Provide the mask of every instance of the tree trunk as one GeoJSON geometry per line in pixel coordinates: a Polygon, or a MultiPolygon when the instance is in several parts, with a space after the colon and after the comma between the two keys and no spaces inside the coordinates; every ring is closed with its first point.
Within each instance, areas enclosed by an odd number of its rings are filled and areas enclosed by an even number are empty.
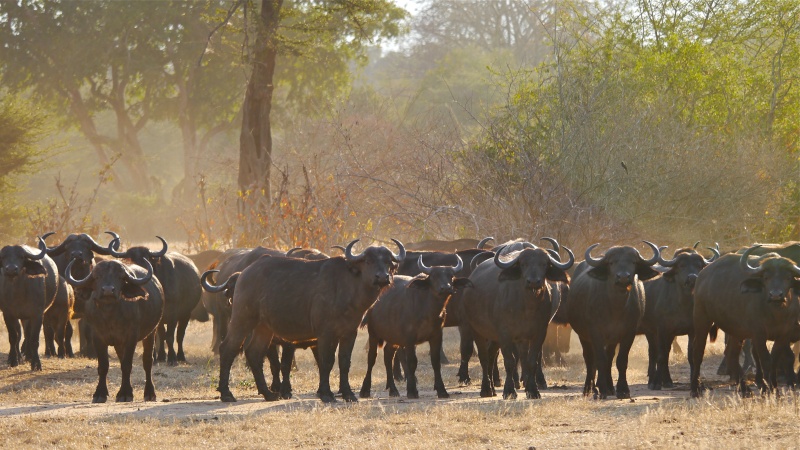
{"type": "Polygon", "coordinates": [[[253,66],[244,101],[242,126],[240,136],[239,188],[244,192],[249,191],[266,207],[270,203],[270,176],[272,145],[270,114],[274,88],[273,83],[277,52],[276,37],[283,0],[262,0],[258,23],[257,36],[253,53],[253,66]]]}

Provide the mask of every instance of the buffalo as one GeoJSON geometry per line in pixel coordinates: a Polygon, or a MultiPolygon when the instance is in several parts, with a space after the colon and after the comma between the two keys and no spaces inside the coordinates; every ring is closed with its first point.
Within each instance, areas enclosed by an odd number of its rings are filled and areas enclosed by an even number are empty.
{"type": "Polygon", "coordinates": [[[462,305],[463,316],[472,331],[476,341],[483,374],[480,396],[485,397],[494,395],[494,387],[490,379],[492,366],[499,348],[502,352],[506,371],[506,378],[503,394],[503,398],[517,398],[513,377],[519,360],[522,364],[525,389],[528,398],[541,398],[534,375],[540,370],[541,352],[548,325],[558,309],[560,302],[560,290],[553,284],[558,282],[569,283],[569,277],[565,271],[575,262],[572,252],[565,248],[569,254],[569,261],[563,263],[553,257],[554,251],[537,248],[531,245],[507,254],[500,249],[495,254],[492,262],[486,261],[477,267],[469,278],[474,287],[463,290],[462,305]],[[509,257],[507,261],[500,260],[501,254],[509,257]]]}
{"type": "Polygon", "coordinates": [[[64,278],[59,276],[58,283],[57,293],[53,303],[49,309],[44,313],[44,330],[45,356],[56,356],[60,358],[68,357],[73,358],[74,354],[71,343],[71,338],[73,333],[73,329],[70,322],[73,313],[75,300],[73,288],[68,284],[64,278]]]}
{"type": "Polygon", "coordinates": [[[0,307],[7,327],[10,347],[8,361],[10,367],[16,367],[21,360],[20,345],[22,329],[25,333],[24,352],[30,362],[31,370],[37,371],[41,370],[41,362],[38,354],[39,337],[43,324],[45,311],[51,306],[56,296],[58,285],[58,277],[57,268],[53,260],[46,255],[47,249],[44,240],[39,237],[39,251],[25,245],[9,245],[0,249],[0,307]],[[19,320],[27,320],[27,326],[21,328],[19,320]]]}
{"type": "Polygon", "coordinates": [[[114,250],[119,247],[119,238],[115,238],[108,246],[109,253],[116,258],[127,259],[140,266],[144,266],[144,261],[148,260],[154,268],[154,274],[161,284],[164,292],[164,309],[161,323],[158,329],[158,341],[156,347],[158,355],[157,361],[167,361],[168,365],[175,365],[180,361],[186,361],[183,346],[184,336],[193,310],[200,300],[202,292],[198,270],[190,258],[176,252],[168,252],[168,244],[163,238],[156,236],[162,243],[162,247],[157,253],[143,246],[130,247],[124,253],[114,250]],[[177,353],[174,344],[177,340],[177,353]],[[166,352],[164,346],[166,340],[166,352]]]}
{"type": "MultiPolygon", "coordinates": [[[[689,347],[687,354],[692,355],[694,292],[695,283],[701,270],[720,256],[718,250],[708,247],[715,254],[707,260],[695,251],[697,243],[694,248],[684,248],[677,250],[671,260],[665,260],[659,255],[658,264],[668,270],[661,275],[644,282],[646,300],[644,316],[639,331],[646,335],[648,343],[648,389],[659,390],[663,387],[672,388],[674,384],[669,371],[669,353],[676,336],[689,335],[689,347]]],[[[661,247],[660,252],[667,247],[661,247]]],[[[691,356],[689,358],[691,368],[691,356]]]]}
{"type": "Polygon", "coordinates": [[[609,248],[602,258],[592,258],[591,251],[600,244],[594,244],[585,251],[585,265],[583,269],[579,266],[571,283],[566,313],[569,322],[580,339],[586,370],[586,376],[583,393],[587,395],[594,393],[597,398],[603,399],[615,394],[617,398],[630,398],[630,391],[627,379],[627,369],[629,352],[645,310],[645,290],[642,282],[659,275],[652,267],[659,260],[659,249],[652,243],[644,241],[653,250],[654,256],[646,261],[635,248],[627,246],[617,246],[609,248]],[[611,367],[617,345],[619,349],[616,361],[619,377],[615,391],[611,374],[611,367]]]}
{"type": "Polygon", "coordinates": [[[143,344],[142,360],[146,378],[144,393],[144,401],[156,401],[156,395],[151,376],[155,330],[160,322],[164,307],[163,290],[159,281],[153,275],[153,268],[148,260],[143,259],[144,269],[136,265],[126,265],[117,260],[99,261],[84,279],[74,279],[70,271],[77,261],[70,261],[65,272],[65,279],[87,298],[84,307],[84,316],[94,329],[94,341],[97,352],[99,381],[92,399],[92,403],[105,403],[108,397],[107,378],[109,367],[108,346],[114,346],[122,371],[122,382],[116,397],[117,402],[133,402],[133,391],[130,379],[135,348],[140,340],[143,344]]]}
{"type": "Polygon", "coordinates": [[[425,265],[421,255],[417,259],[418,269],[422,273],[414,277],[395,275],[393,285],[382,294],[368,311],[360,326],[366,326],[369,334],[368,366],[360,393],[361,398],[370,398],[372,370],[376,360],[378,346],[384,344],[384,362],[386,367],[387,385],[391,396],[400,396],[394,381],[392,366],[395,350],[399,347],[404,347],[407,363],[407,398],[419,398],[415,373],[417,364],[416,345],[429,341],[431,362],[434,374],[434,387],[439,398],[449,398],[441,376],[440,350],[442,342],[442,331],[445,321],[448,302],[457,289],[472,285],[468,279],[455,277],[464,266],[464,262],[456,255],[456,266],[446,266],[440,265],[429,267],[425,265]]]}
{"type": "Polygon", "coordinates": [[[324,402],[335,402],[329,379],[334,362],[337,344],[340,375],[340,391],[345,401],[358,401],[349,384],[350,359],[358,328],[365,312],[375,301],[383,290],[391,284],[397,264],[405,258],[405,249],[399,241],[394,240],[401,251],[397,256],[385,247],[370,247],[360,254],[352,255],[352,248],[358,240],[347,245],[345,256],[316,261],[271,257],[259,259],[241,272],[232,301],[232,314],[228,333],[220,346],[220,373],[218,390],[224,402],[237,401],[229,389],[230,367],[246,339],[252,332],[252,337],[245,351],[246,358],[253,373],[258,391],[268,401],[278,400],[279,395],[267,388],[263,372],[263,356],[275,335],[290,343],[315,341],[318,348],[319,387],[316,394],[324,402]]]}
{"type": "Polygon", "coordinates": [[[698,277],[695,290],[694,323],[694,334],[692,354],[691,387],[691,397],[699,397],[702,391],[699,376],[707,338],[710,333],[713,340],[716,336],[716,329],[722,329],[730,339],[726,353],[727,364],[733,380],[737,384],[741,395],[749,395],[750,389],[742,375],[738,360],[743,339],[752,339],[755,362],[764,372],[767,383],[761,386],[762,392],[768,392],[777,386],[776,373],[777,358],[771,358],[766,346],[767,339],[775,342],[773,348],[786,348],[791,340],[797,338],[800,315],[800,268],[791,260],[772,253],[751,260],[748,256],[761,246],[756,245],[739,254],[725,255],[702,271],[698,277]]]}

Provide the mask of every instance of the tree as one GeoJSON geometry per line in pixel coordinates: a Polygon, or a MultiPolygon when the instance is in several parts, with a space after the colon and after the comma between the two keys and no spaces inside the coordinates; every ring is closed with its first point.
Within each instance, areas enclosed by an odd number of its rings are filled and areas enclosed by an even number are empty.
{"type": "MultiPolygon", "coordinates": [[[[316,71],[296,72],[298,79],[289,82],[287,99],[298,103],[309,96],[306,84],[314,85],[316,81],[337,84],[349,78],[349,62],[364,63],[364,43],[399,35],[400,23],[405,11],[394,6],[392,2],[384,0],[317,1],[301,0],[286,2],[282,0],[261,0],[256,17],[256,41],[247,51],[252,68],[244,101],[240,145],[239,186],[241,191],[252,193],[270,203],[270,173],[272,162],[272,128],[271,115],[276,84],[275,75],[282,63],[289,67],[303,60],[316,67],[316,71]]],[[[240,1],[244,11],[255,9],[251,2],[240,1]]]]}

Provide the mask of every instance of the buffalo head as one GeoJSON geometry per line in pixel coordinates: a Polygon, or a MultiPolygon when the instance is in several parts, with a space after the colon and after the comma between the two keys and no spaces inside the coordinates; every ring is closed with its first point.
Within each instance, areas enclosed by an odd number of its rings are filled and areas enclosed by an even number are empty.
{"type": "Polygon", "coordinates": [[[719,251],[715,248],[707,247],[712,251],[713,255],[708,261],[701,255],[695,252],[696,244],[694,248],[684,248],[677,250],[671,260],[664,260],[661,255],[662,251],[667,248],[666,246],[659,248],[658,264],[670,270],[663,274],[663,278],[668,282],[675,283],[691,291],[693,289],[699,273],[704,267],[719,258],[719,251]]]}
{"type": "Polygon", "coordinates": [[[240,271],[233,274],[221,285],[213,285],[208,282],[208,278],[215,273],[219,273],[219,270],[215,270],[208,270],[202,274],[200,281],[203,288],[208,292],[213,293],[224,292],[224,296],[227,298],[229,303],[230,303],[234,295],[236,283],[241,273],[240,271]]]}
{"type": "MultiPolygon", "coordinates": [[[[86,265],[90,265],[93,263],[94,253],[105,255],[110,254],[107,248],[100,245],[94,241],[92,237],[85,233],[83,234],[71,234],[60,244],[54,247],[48,247],[47,252],[51,257],[65,254],[67,260],[76,260],[86,265]]],[[[44,239],[55,233],[49,232],[41,237],[44,239]]]]}
{"type": "Polygon", "coordinates": [[[660,253],[658,247],[647,241],[643,241],[653,250],[654,256],[646,261],[635,248],[627,246],[616,246],[611,248],[600,258],[592,258],[591,251],[600,244],[594,244],[585,251],[585,261],[591,268],[587,274],[592,278],[603,281],[612,281],[615,285],[626,289],[633,284],[635,275],[641,280],[647,280],[658,275],[657,271],[651,267],[659,260],[660,253]]]}
{"type": "Polygon", "coordinates": [[[359,241],[358,239],[349,243],[345,249],[345,259],[349,264],[352,272],[365,278],[365,281],[379,287],[384,287],[390,285],[393,280],[393,275],[397,269],[398,265],[405,257],[406,251],[403,245],[399,240],[391,239],[399,247],[399,252],[396,256],[390,250],[383,246],[377,247],[369,247],[361,253],[357,255],[352,254],[352,248],[359,241]]]}
{"type": "Polygon", "coordinates": [[[740,267],[747,277],[741,284],[741,293],[761,293],[766,291],[768,302],[784,303],[790,290],[794,289],[796,295],[800,290],[800,268],[791,260],[774,253],[769,253],[758,258],[758,266],[752,266],[748,260],[750,253],[761,246],[757,245],[747,249],[740,257],[740,267]]]}
{"type": "Polygon", "coordinates": [[[41,261],[45,256],[47,251],[47,247],[43,240],[39,237],[39,252],[35,253],[28,249],[29,247],[17,245],[3,247],[0,251],[0,269],[4,276],[11,278],[18,276],[24,271],[27,275],[32,276],[42,275],[46,274],[45,268],[41,261]]]}
{"type": "Polygon", "coordinates": [[[108,253],[116,258],[124,259],[125,258],[129,259],[137,264],[141,264],[144,260],[148,260],[151,265],[156,266],[160,263],[162,257],[165,256],[168,250],[168,244],[162,237],[156,236],[162,243],[162,249],[156,252],[151,251],[149,248],[142,246],[130,247],[124,252],[118,252],[117,250],[120,246],[120,240],[119,236],[114,235],[114,239],[109,244],[107,249],[108,253]]]}
{"type": "MultiPolygon", "coordinates": [[[[566,272],[575,262],[574,255],[570,249],[563,247],[569,255],[569,259],[566,263],[561,262],[556,251],[542,249],[531,244],[523,249],[511,254],[511,259],[503,262],[500,258],[503,253],[502,248],[494,254],[494,261],[497,266],[502,269],[499,276],[499,280],[514,280],[523,279],[528,289],[537,290],[544,288],[546,280],[568,283],[570,278],[566,272]]],[[[553,244],[555,248],[560,248],[553,238],[548,238],[553,244]]]]}
{"type": "Polygon", "coordinates": [[[71,260],[65,271],[66,281],[77,289],[91,290],[90,301],[96,304],[111,304],[121,301],[137,301],[148,297],[147,291],[142,287],[153,278],[153,268],[147,259],[143,261],[143,266],[148,272],[138,279],[132,269],[119,261],[115,260],[101,261],[93,267],[91,273],[85,278],[81,280],[75,280],[70,273],[76,260],[71,260]]]}
{"type": "Polygon", "coordinates": [[[424,289],[429,289],[440,296],[448,296],[454,294],[457,289],[473,285],[468,278],[456,277],[456,273],[462,270],[464,266],[462,259],[456,254],[457,262],[456,266],[434,266],[430,267],[426,266],[422,260],[422,255],[420,255],[417,262],[421,274],[412,279],[408,287],[424,289]]]}

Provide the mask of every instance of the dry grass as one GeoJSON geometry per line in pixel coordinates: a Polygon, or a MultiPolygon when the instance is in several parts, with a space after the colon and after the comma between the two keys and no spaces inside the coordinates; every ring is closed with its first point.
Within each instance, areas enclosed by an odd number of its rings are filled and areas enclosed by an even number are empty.
{"type": "MultiPolygon", "coordinates": [[[[296,399],[267,404],[257,396],[250,374],[239,357],[235,363],[231,386],[240,401],[234,404],[219,403],[215,389],[218,372],[217,361],[208,350],[210,324],[191,323],[186,347],[189,363],[177,367],[157,366],[154,375],[159,402],[141,403],[143,380],[140,362],[134,366],[134,390],[137,400],[131,404],[89,404],[96,382],[96,363],[85,359],[62,360],[44,359],[42,373],[30,373],[26,367],[8,368],[0,361],[0,432],[5,447],[55,447],[64,448],[133,447],[152,446],[163,447],[288,448],[358,448],[369,447],[394,448],[505,448],[602,446],[607,447],[796,447],[800,418],[800,399],[791,393],[779,398],[741,400],[732,394],[715,372],[723,346],[718,343],[710,345],[704,372],[708,380],[721,382],[710,398],[689,401],[684,358],[673,359],[673,378],[682,383],[676,389],[659,392],[646,390],[646,346],[640,337],[634,347],[629,378],[633,384],[634,400],[591,401],[580,396],[583,372],[578,343],[574,340],[568,369],[554,368],[545,371],[555,388],[545,391],[542,401],[480,399],[477,386],[457,387],[454,363],[443,368],[451,399],[436,400],[425,346],[419,351],[421,364],[418,370],[422,399],[414,400],[388,398],[382,366],[374,370],[374,399],[351,404],[323,405],[314,398],[318,375],[309,351],[298,352],[299,370],[293,374],[296,399]]],[[[358,337],[350,383],[358,390],[365,370],[364,336],[358,337]]],[[[113,398],[120,381],[119,365],[113,360],[108,383],[113,398]]],[[[457,355],[457,331],[446,330],[447,355],[457,355]]],[[[470,374],[477,380],[479,366],[473,361],[470,374]]],[[[5,353],[9,346],[4,332],[0,352],[5,353]]],[[[331,386],[339,386],[334,375],[331,386]]]]}

